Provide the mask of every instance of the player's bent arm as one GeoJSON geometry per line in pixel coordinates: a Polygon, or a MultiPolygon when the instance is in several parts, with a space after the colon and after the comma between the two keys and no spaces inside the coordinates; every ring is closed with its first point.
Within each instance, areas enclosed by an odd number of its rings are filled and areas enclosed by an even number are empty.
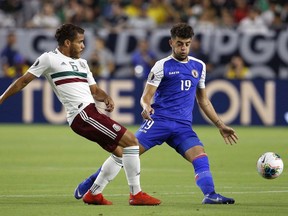
{"type": "Polygon", "coordinates": [[[214,123],[214,125],[218,127],[219,128],[224,127],[225,125],[219,117],[216,112],[211,102],[207,96],[206,89],[204,88],[198,88],[196,94],[196,98],[198,103],[200,107],[208,118],[214,123]]]}
{"type": "Polygon", "coordinates": [[[114,108],[114,103],[111,97],[104,91],[99,87],[98,86],[97,84],[92,84],[94,85],[90,85],[90,90],[92,95],[94,99],[95,100],[100,102],[104,102],[106,106],[106,108],[105,110],[109,112],[112,112],[114,108]]]}
{"type": "Polygon", "coordinates": [[[152,99],[157,89],[157,87],[149,84],[147,83],[145,87],[142,95],[140,101],[141,107],[142,105],[143,110],[141,114],[144,119],[151,119],[150,114],[152,114],[154,113],[154,109],[151,106],[152,99]]]}
{"type": "Polygon", "coordinates": [[[157,89],[157,87],[149,84],[146,84],[146,85],[142,94],[140,101],[140,103],[143,109],[148,106],[151,106],[152,99],[157,89]]]}
{"type": "Polygon", "coordinates": [[[0,104],[2,104],[6,99],[20,91],[26,86],[33,80],[37,77],[36,76],[29,72],[26,72],[25,74],[20,77],[8,87],[4,93],[0,96],[0,104]]]}

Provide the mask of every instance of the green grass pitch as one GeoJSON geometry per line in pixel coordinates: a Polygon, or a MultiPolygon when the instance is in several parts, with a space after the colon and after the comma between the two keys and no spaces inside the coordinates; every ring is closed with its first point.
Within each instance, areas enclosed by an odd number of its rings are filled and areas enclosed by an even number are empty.
{"type": "MultiPolygon", "coordinates": [[[[76,215],[111,216],[151,216],[206,216],[258,216],[288,215],[288,166],[284,168],[282,175],[278,179],[268,180],[261,178],[256,171],[256,161],[261,154],[268,151],[275,151],[282,157],[284,165],[288,164],[287,150],[288,138],[288,130],[284,127],[234,127],[240,139],[237,145],[226,145],[215,127],[202,127],[198,126],[194,128],[205,145],[208,154],[217,192],[236,199],[235,205],[201,205],[203,197],[194,180],[194,172],[191,164],[184,160],[165,144],[155,148],[141,156],[141,183],[143,191],[147,192],[162,200],[162,204],[158,206],[128,206],[128,195],[129,191],[123,170],[108,186],[104,192],[105,197],[113,202],[113,206],[98,206],[86,205],[80,200],[74,200],[73,192],[76,185],[100,166],[109,154],[103,150],[97,145],[73,133],[67,125],[62,126],[48,125],[27,125],[1,124],[0,129],[0,216],[72,216],[76,215]]],[[[128,128],[134,131],[138,128],[136,126],[128,128]]]]}

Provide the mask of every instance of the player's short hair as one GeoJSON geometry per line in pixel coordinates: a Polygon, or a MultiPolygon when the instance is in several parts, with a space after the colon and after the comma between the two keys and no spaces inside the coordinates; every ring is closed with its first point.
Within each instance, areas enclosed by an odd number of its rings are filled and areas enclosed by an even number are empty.
{"type": "Polygon", "coordinates": [[[85,30],[78,26],[71,24],[64,24],[61,26],[56,30],[55,37],[58,43],[58,45],[63,45],[65,40],[67,39],[71,41],[73,41],[76,37],[77,33],[81,34],[85,34],[84,33],[85,30]]]}
{"type": "Polygon", "coordinates": [[[171,38],[175,38],[177,37],[186,39],[188,38],[192,38],[194,36],[194,32],[192,27],[186,23],[178,23],[176,24],[172,27],[170,31],[171,37],[171,38]]]}

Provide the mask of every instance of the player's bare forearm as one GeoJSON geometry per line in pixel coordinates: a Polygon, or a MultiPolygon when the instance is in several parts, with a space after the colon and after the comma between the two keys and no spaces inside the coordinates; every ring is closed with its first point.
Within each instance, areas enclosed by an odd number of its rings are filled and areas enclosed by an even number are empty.
{"type": "Polygon", "coordinates": [[[196,98],[197,98],[197,102],[200,107],[208,118],[212,121],[215,126],[220,129],[220,128],[225,126],[225,125],[219,117],[214,108],[211,102],[207,96],[205,88],[203,89],[197,89],[196,98]]]}
{"type": "Polygon", "coordinates": [[[141,107],[142,105],[143,111],[142,110],[141,114],[144,119],[152,120],[151,116],[150,115],[154,113],[154,109],[151,106],[152,99],[154,95],[157,88],[157,87],[154,86],[149,84],[146,84],[146,85],[141,98],[140,101],[141,107]]]}
{"type": "Polygon", "coordinates": [[[219,118],[213,106],[210,101],[209,102],[201,104],[200,102],[199,104],[200,106],[203,111],[206,115],[214,124],[219,130],[219,131],[223,138],[226,144],[230,144],[237,143],[238,137],[233,128],[226,126],[223,121],[219,118]]]}
{"type": "Polygon", "coordinates": [[[147,107],[151,107],[151,100],[145,95],[143,95],[140,100],[140,103],[143,109],[145,109],[147,107]]]}
{"type": "Polygon", "coordinates": [[[198,103],[200,107],[208,118],[210,119],[217,128],[220,128],[224,126],[224,124],[217,114],[212,104],[209,100],[206,100],[201,102],[199,101],[198,103]]]}
{"type": "Polygon", "coordinates": [[[96,85],[91,85],[90,88],[91,93],[95,101],[104,102],[106,106],[106,107],[105,111],[112,112],[114,109],[114,102],[110,96],[104,91],[96,85]]]}
{"type": "Polygon", "coordinates": [[[205,92],[205,90],[201,90],[197,92],[197,101],[200,107],[208,118],[210,119],[219,130],[219,131],[223,138],[226,144],[232,144],[237,142],[238,138],[238,137],[234,130],[230,127],[226,126],[222,120],[220,119],[213,106],[211,102],[208,98],[205,92]]]}
{"type": "Polygon", "coordinates": [[[109,97],[105,91],[104,91],[96,85],[91,85],[90,88],[91,93],[94,99],[95,100],[100,102],[104,102],[104,100],[108,97],[109,97]]]}
{"type": "Polygon", "coordinates": [[[98,93],[93,94],[93,98],[97,101],[102,102],[104,102],[105,99],[109,97],[104,91],[100,90],[98,91],[96,92],[98,93]]]}
{"type": "Polygon", "coordinates": [[[152,120],[150,115],[154,113],[154,110],[151,106],[151,98],[150,101],[147,97],[143,96],[142,95],[140,102],[143,109],[141,113],[141,114],[144,119],[152,120]]]}

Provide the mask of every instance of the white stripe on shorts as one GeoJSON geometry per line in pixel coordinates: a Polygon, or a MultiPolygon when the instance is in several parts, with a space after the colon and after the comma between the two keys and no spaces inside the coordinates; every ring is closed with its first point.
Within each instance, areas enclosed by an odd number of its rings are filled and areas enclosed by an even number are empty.
{"type": "Polygon", "coordinates": [[[88,116],[86,112],[83,109],[80,113],[80,115],[83,120],[91,125],[95,128],[100,131],[114,140],[116,138],[117,134],[116,134],[112,131],[92,118],[88,116]]]}

